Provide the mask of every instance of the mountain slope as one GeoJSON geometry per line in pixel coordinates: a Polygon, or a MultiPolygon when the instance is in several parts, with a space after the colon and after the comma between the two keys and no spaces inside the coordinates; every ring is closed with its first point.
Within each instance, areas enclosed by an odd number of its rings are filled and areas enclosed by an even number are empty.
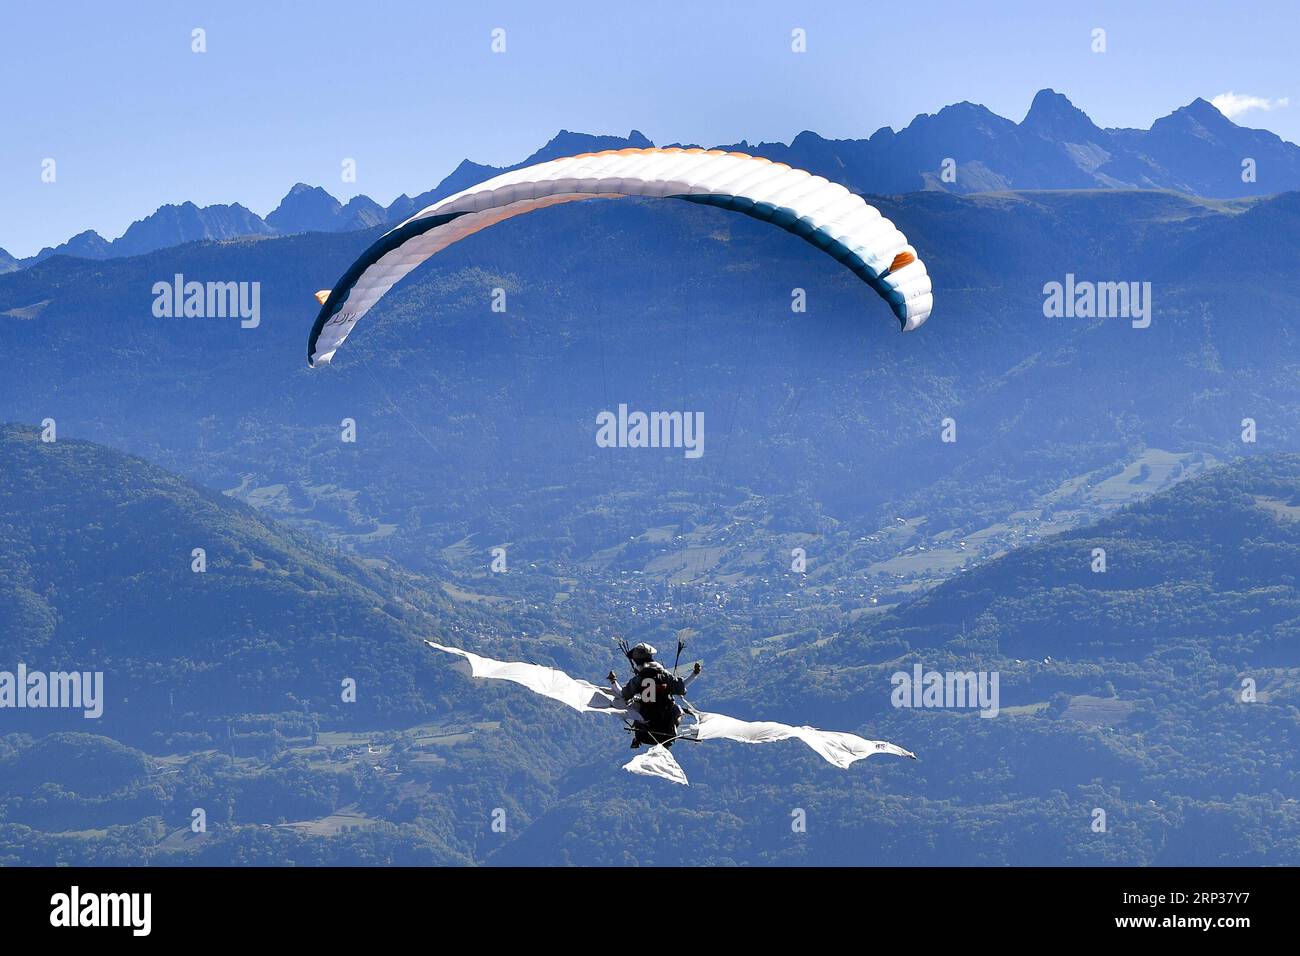
{"type": "MultiPolygon", "coordinates": [[[[418,693],[432,696],[434,723],[403,730],[320,733],[282,714],[261,733],[160,735],[167,748],[146,752],[103,737],[114,711],[146,709],[154,726],[184,723],[143,681],[121,702],[120,647],[164,674],[183,662],[188,675],[239,667],[244,679],[221,711],[266,701],[259,689],[268,670],[288,687],[313,671],[312,656],[333,659],[333,629],[355,617],[353,597],[381,579],[280,543],[254,515],[125,456],[75,442],[41,445],[31,431],[6,428],[1,533],[4,576],[30,593],[4,597],[64,609],[92,606],[67,624],[79,627],[118,590],[122,632],[150,618],[130,612],[132,592],[188,594],[170,567],[171,537],[226,535],[217,551],[233,555],[236,543],[291,580],[269,597],[300,614],[291,578],[314,578],[319,617],[313,641],[300,641],[290,619],[271,612],[259,656],[230,651],[253,604],[227,587],[226,640],[175,647],[161,656],[151,642],[104,634],[95,662],[80,665],[59,621],[52,634],[10,620],[0,633],[35,635],[22,655],[35,665],[44,649],[62,647],[61,666],[103,666],[113,691],[105,719],[87,732],[0,736],[0,861],[7,863],[297,863],[690,864],[1285,864],[1300,861],[1300,777],[1289,759],[1300,733],[1300,666],[1236,662],[1247,646],[1223,629],[1214,591],[1187,593],[1185,612],[1208,625],[1199,646],[1170,641],[1136,660],[1025,662],[925,647],[875,668],[781,655],[750,673],[711,656],[691,696],[697,706],[741,715],[811,722],[906,742],[921,754],[919,763],[876,758],[844,772],[830,767],[796,744],[750,747],[719,742],[681,748],[693,785],[687,790],[619,771],[627,752],[615,723],[579,715],[517,687],[479,684],[441,669],[420,674],[418,693]],[[922,666],[1001,670],[1001,713],[991,721],[963,711],[891,709],[891,671],[922,666]],[[193,807],[208,809],[209,834],[188,831],[193,807]],[[1258,703],[1236,699],[1243,675],[1258,682],[1258,703]],[[852,693],[841,702],[834,673],[852,681],[852,693]],[[487,826],[500,810],[510,823],[504,835],[487,826]],[[1107,833],[1092,829],[1097,808],[1107,811],[1107,833]],[[353,592],[333,572],[364,579],[353,592]],[[790,827],[798,811],[809,825],[790,827]]],[[[1194,579],[1207,546],[1223,539],[1223,594],[1250,578],[1294,593],[1300,485],[1300,456],[1261,456],[1184,484],[1077,537],[1143,542],[1151,554],[1182,554],[1194,579]]],[[[380,617],[362,621],[374,656],[421,671],[420,660],[394,658],[393,634],[380,617]]],[[[1027,549],[1017,568],[1029,581],[1051,579],[1057,553],[1049,542],[1027,549]]],[[[346,716],[384,723],[412,714],[399,694],[346,716]]],[[[534,653],[489,642],[482,650],[507,656],[534,653]]],[[[961,602],[964,593],[951,584],[932,593],[961,602]]]]}
{"type": "Polygon", "coordinates": [[[431,582],[365,567],[261,518],[246,506],[109,448],[73,440],[46,443],[30,428],[0,424],[0,681],[18,671],[103,673],[102,717],[85,719],[80,708],[16,707],[6,698],[0,744],[0,865],[284,862],[409,865],[467,864],[501,841],[483,822],[493,807],[509,807],[513,827],[523,828],[553,794],[554,782],[596,728],[580,725],[538,738],[543,718],[534,699],[499,707],[501,696],[472,686],[417,641],[478,639],[500,622],[469,610],[451,611],[428,593],[431,582]],[[195,545],[207,549],[206,572],[191,570],[195,545]],[[206,813],[206,832],[190,831],[196,806],[206,813]],[[344,700],[344,681],[355,681],[355,703],[344,700]]]}
{"type": "MultiPolygon", "coordinates": [[[[319,234],[244,243],[202,244],[104,264],[59,260],[0,278],[0,345],[13,362],[0,387],[6,417],[34,422],[53,414],[69,433],[131,449],[213,487],[233,490],[270,511],[427,570],[444,569],[442,550],[471,534],[480,548],[511,541],[520,557],[586,561],[616,548],[634,562],[629,538],[671,525],[712,535],[708,547],[728,547],[726,527],[749,529],[736,488],[791,499],[787,533],[837,533],[822,553],[870,563],[887,555],[884,543],[857,541],[896,516],[926,516],[924,534],[973,533],[1000,521],[1081,474],[1132,460],[1145,448],[1226,458],[1239,453],[1242,414],[1259,420],[1266,449],[1300,449],[1295,326],[1300,280],[1288,263],[1300,241],[1300,196],[1218,204],[1157,192],[1069,192],[957,197],[927,192],[881,203],[925,252],[937,282],[935,320],[913,335],[900,336],[872,293],[823,255],[787,235],[734,215],[669,203],[589,203],[512,221],[441,254],[394,289],[353,338],[335,368],[311,372],[302,366],[315,289],[329,286],[371,236],[319,234]],[[701,460],[613,454],[593,444],[589,421],[619,403],[705,411],[711,437],[701,460]],[[260,282],[263,321],[253,330],[230,320],[156,319],[146,290],[177,272],[260,282]],[[1121,320],[1044,319],[1042,286],[1070,275],[1152,281],[1156,312],[1147,330],[1121,320]],[[364,455],[345,455],[334,430],[345,415],[362,422],[364,455]],[[938,422],[950,415],[961,425],[957,444],[937,441],[938,422]],[[790,318],[790,289],[808,292],[810,313],[790,318]],[[511,293],[508,313],[484,311],[496,286],[511,293]],[[1234,282],[1221,280],[1222,249],[1234,249],[1234,282]]],[[[513,580],[495,575],[480,583],[491,589],[513,580]]]]}
{"type": "Polygon", "coordinates": [[[1091,528],[1024,547],[818,649],[764,657],[749,671],[710,661],[690,696],[701,709],[838,727],[902,742],[921,757],[914,765],[874,759],[841,774],[794,748],[679,746],[692,789],[651,786],[613,774],[580,781],[522,835],[490,858],[501,865],[546,860],[588,864],[1047,865],[1292,864],[1300,859],[1300,778],[1292,759],[1300,731],[1300,455],[1258,456],[1186,481],[1091,528]],[[999,710],[989,720],[967,706],[897,707],[894,677],[916,669],[999,676],[999,710]],[[1084,582],[1090,546],[1107,546],[1112,570],[1084,582]],[[807,832],[790,827],[801,809],[807,832]],[[1101,810],[1106,830],[1093,829],[1101,810]],[[1048,654],[1042,661],[1012,655],[1048,654]]]}
{"type": "Polygon", "coordinates": [[[1264,667],[1300,667],[1300,455],[1253,457],[1190,479],[1087,527],[1053,536],[960,575],[838,642],[821,657],[826,660],[861,660],[864,656],[895,655],[899,647],[936,648],[952,642],[1010,656],[1072,660],[1139,660],[1173,649],[1201,648],[1216,659],[1264,667]],[[1098,569],[1097,549],[1105,552],[1105,570],[1098,569]]]}
{"type": "MultiPolygon", "coordinates": [[[[422,683],[434,673],[416,639],[438,632],[437,605],[417,608],[397,583],[271,524],[247,507],[110,449],[72,440],[44,443],[33,429],[0,425],[0,657],[9,667],[21,660],[29,669],[103,671],[108,698],[100,727],[128,735],[157,727],[163,714],[198,722],[228,714],[297,712],[337,721],[347,715],[403,719],[429,712],[422,683]],[[354,678],[361,688],[355,705],[342,702],[341,681],[354,678]],[[196,547],[206,551],[206,571],[192,569],[196,547]]],[[[9,727],[49,727],[60,715],[13,710],[6,719],[9,727]]],[[[67,718],[84,729],[79,712],[67,718]]]]}

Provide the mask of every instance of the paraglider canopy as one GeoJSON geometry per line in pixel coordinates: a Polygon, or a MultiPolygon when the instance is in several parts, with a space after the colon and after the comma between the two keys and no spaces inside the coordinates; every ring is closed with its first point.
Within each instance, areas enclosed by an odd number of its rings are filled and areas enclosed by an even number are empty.
{"type": "Polygon", "coordinates": [[[308,362],[312,367],[328,363],[362,317],[401,279],[430,257],[467,236],[512,217],[559,204],[594,198],[672,198],[716,206],[774,224],[807,240],[850,269],[887,301],[906,332],[923,325],[932,310],[931,284],[925,266],[894,224],[847,188],[800,169],[743,153],[681,148],[629,148],[566,157],[508,172],[438,201],[383,235],[352,264],[332,289],[316,293],[322,304],[308,342],[308,362]]]}

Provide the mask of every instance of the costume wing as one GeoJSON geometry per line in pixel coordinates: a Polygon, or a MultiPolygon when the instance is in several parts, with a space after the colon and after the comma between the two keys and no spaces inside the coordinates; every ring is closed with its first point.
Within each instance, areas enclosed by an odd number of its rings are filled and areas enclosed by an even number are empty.
{"type": "Polygon", "coordinates": [[[887,741],[869,740],[850,733],[825,731],[805,726],[798,727],[770,721],[748,722],[720,714],[697,712],[696,723],[681,734],[684,739],[706,740],[713,739],[726,739],[755,744],[798,738],[829,762],[845,770],[858,760],[877,754],[885,753],[916,759],[913,753],[887,741]]]}
{"type": "Polygon", "coordinates": [[[659,777],[683,785],[688,785],[688,781],[683,769],[672,755],[670,750],[662,745],[655,745],[647,752],[637,755],[622,768],[638,775],[659,777]]]}
{"type": "Polygon", "coordinates": [[[574,679],[558,669],[520,662],[505,662],[483,657],[461,649],[442,645],[426,640],[425,644],[434,649],[464,658],[459,668],[472,678],[506,680],[519,684],[534,692],[561,702],[578,711],[611,713],[617,716],[627,716],[627,710],[622,700],[616,699],[611,691],[586,681],[574,679]]]}
{"type": "MultiPolygon", "coordinates": [[[[884,753],[916,759],[913,753],[887,741],[869,740],[850,733],[825,731],[810,727],[789,725],[768,721],[744,721],[724,715],[697,711],[693,713],[695,723],[678,734],[679,738],[699,741],[725,739],[754,744],[793,739],[801,740],[826,760],[845,770],[858,760],[884,753]]],[[[501,661],[483,657],[464,650],[424,641],[430,648],[463,658],[458,668],[472,678],[508,680],[583,712],[603,712],[626,718],[630,713],[624,704],[609,691],[589,682],[575,679],[557,669],[534,664],[501,661]]],[[[685,773],[667,748],[658,744],[624,764],[624,770],[641,775],[658,777],[684,785],[688,783],[685,773]]]]}

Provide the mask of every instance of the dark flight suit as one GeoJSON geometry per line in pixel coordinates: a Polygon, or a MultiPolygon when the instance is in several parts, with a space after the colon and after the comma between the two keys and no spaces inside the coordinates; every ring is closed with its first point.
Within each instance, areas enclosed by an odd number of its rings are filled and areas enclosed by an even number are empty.
{"type": "Polygon", "coordinates": [[[638,731],[637,739],[644,743],[664,743],[669,747],[683,713],[682,709],[672,697],[686,693],[686,681],[674,675],[656,661],[651,661],[641,667],[635,676],[620,689],[625,702],[639,701],[638,707],[645,729],[638,731]]]}

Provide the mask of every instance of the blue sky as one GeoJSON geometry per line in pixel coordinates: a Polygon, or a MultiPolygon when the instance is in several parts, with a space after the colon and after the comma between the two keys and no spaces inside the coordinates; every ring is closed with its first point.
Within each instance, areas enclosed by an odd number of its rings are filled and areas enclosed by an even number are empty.
{"type": "Polygon", "coordinates": [[[1197,2],[1053,3],[1007,0],[994,6],[969,0],[776,2],[726,0],[642,3],[342,2],[165,2],[10,3],[0,11],[0,75],[6,95],[0,130],[0,246],[20,258],[90,227],[111,239],[164,202],[240,202],[264,216],[298,180],[322,185],[342,199],[362,191],[383,203],[432,187],[463,158],[502,165],[523,158],[562,128],[622,134],[635,127],[657,142],[787,141],[806,128],[830,137],[861,137],[957,101],[970,99],[1018,122],[1040,87],[1062,91],[1100,125],[1142,127],[1186,102],[1231,91],[1275,104],[1240,114],[1235,121],[1300,141],[1300,95],[1293,96],[1298,25],[1294,0],[1257,0],[1249,5],[1197,2]],[[807,31],[808,53],[792,54],[789,35],[796,26],[807,31]],[[207,53],[191,53],[191,29],[206,29],[207,53]],[[343,159],[357,160],[357,183],[340,181],[343,159]],[[1107,53],[1090,51],[1095,26],[1107,31],[1107,53]],[[506,29],[506,53],[489,50],[494,27],[506,29]],[[44,158],[57,160],[57,182],[40,181],[44,158]]]}

